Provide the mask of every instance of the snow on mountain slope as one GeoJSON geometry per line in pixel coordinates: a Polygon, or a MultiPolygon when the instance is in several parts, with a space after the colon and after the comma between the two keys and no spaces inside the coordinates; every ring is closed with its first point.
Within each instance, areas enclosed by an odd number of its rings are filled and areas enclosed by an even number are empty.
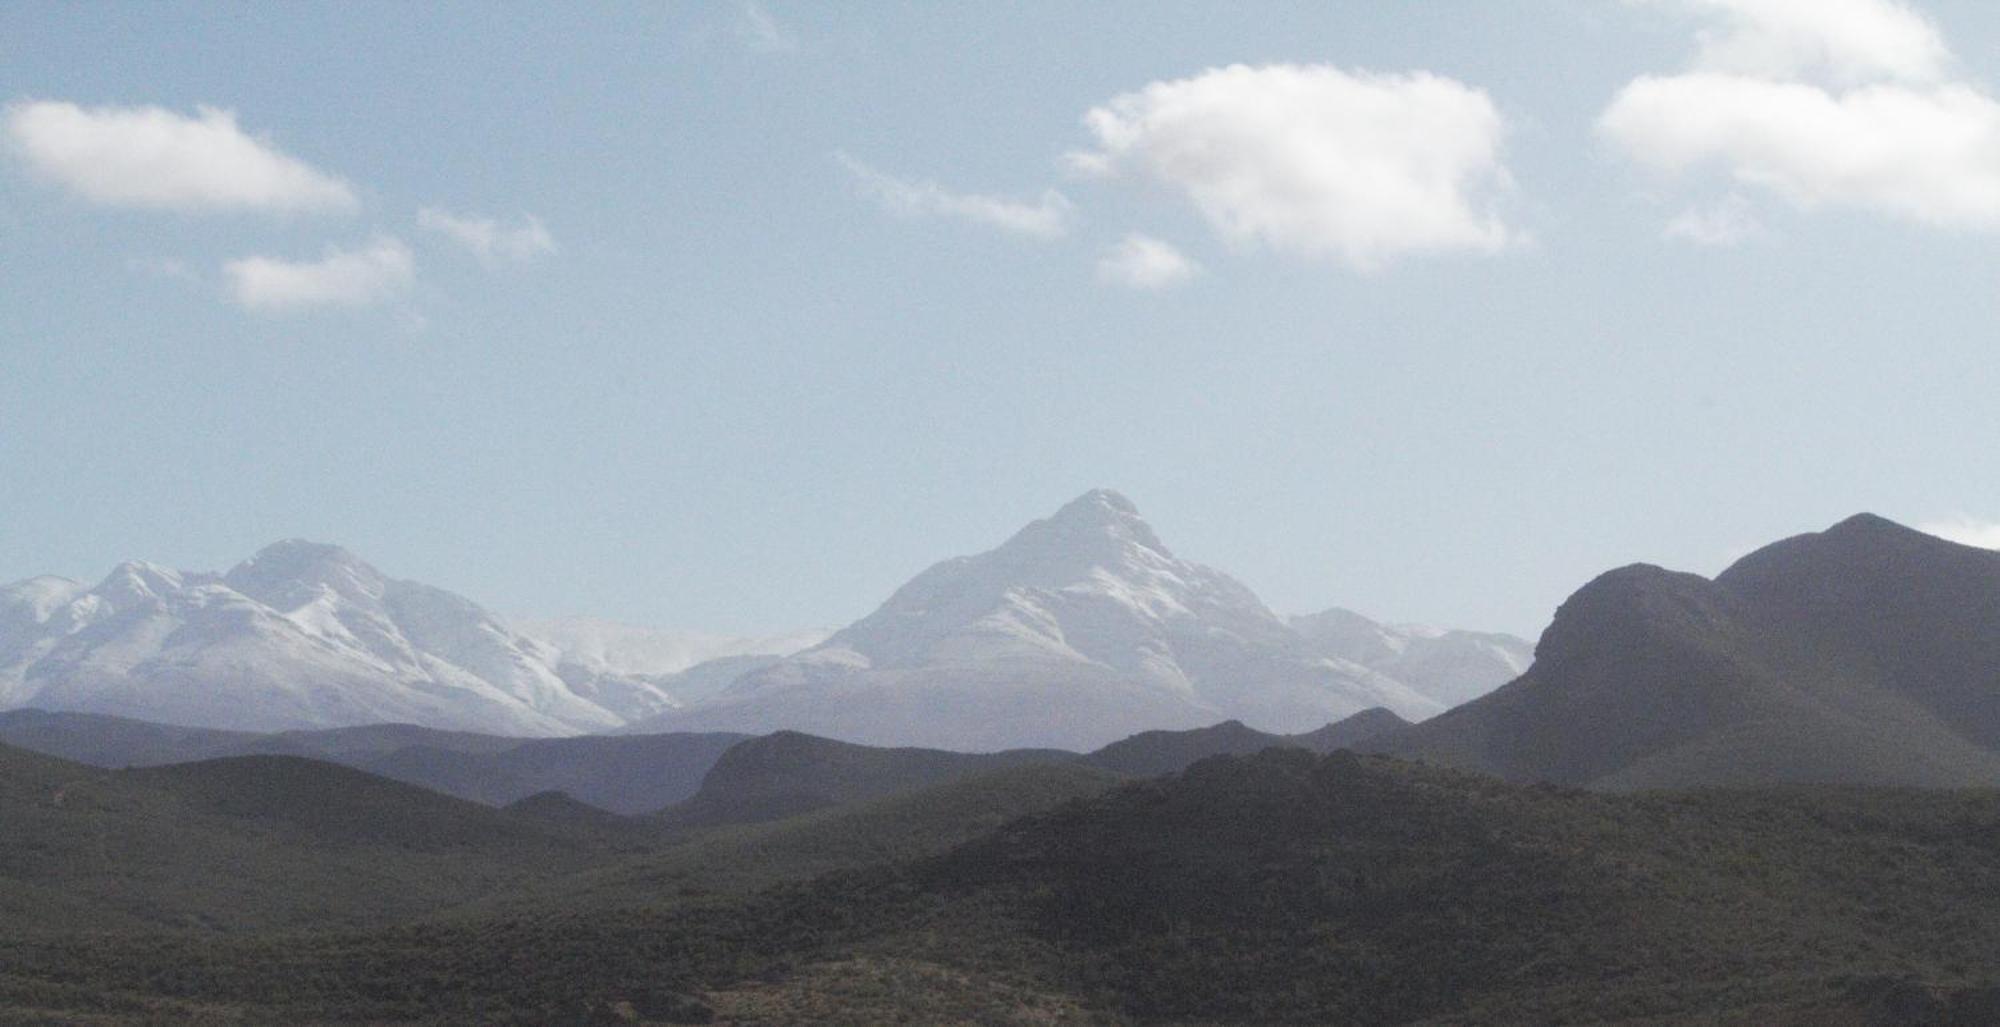
{"type": "Polygon", "coordinates": [[[559,650],[563,660],[597,672],[624,675],[654,677],[681,673],[703,663],[733,657],[758,656],[788,656],[824,641],[829,631],[804,631],[772,636],[739,636],[652,628],[593,618],[573,617],[515,623],[516,629],[559,650]]]}
{"type": "Polygon", "coordinates": [[[879,610],[806,651],[738,679],[719,695],[647,722],[659,729],[799,730],[863,743],[992,748],[1045,745],[1089,748],[1147,729],[1195,727],[1233,718],[1276,733],[1309,730],[1363,709],[1383,705],[1415,720],[1435,714],[1447,705],[1402,681],[1345,657],[1323,654],[1229,575],[1174,557],[1125,496],[1097,489],[1025,528],[993,551],[941,562],[902,586],[879,610]]]}
{"type": "Polygon", "coordinates": [[[1316,614],[1291,617],[1290,623],[1316,651],[1329,657],[1348,660],[1396,679],[1449,706],[1456,706],[1485,694],[1519,677],[1533,663],[1533,643],[1511,635],[1439,628],[1426,625],[1393,625],[1379,623],[1352,611],[1336,608],[1316,614]]]}
{"type": "Polygon", "coordinates": [[[462,597],[418,583],[391,580],[340,547],[293,540],[271,545],[225,574],[179,572],[145,563],[125,563],[96,585],[39,577],[0,588],[0,706],[106,713],[197,726],[257,730],[319,728],[392,721],[505,734],[550,735],[605,730],[673,706],[673,697],[647,684],[598,674],[567,682],[556,670],[559,653],[545,643],[514,634],[494,616],[462,597]]]}

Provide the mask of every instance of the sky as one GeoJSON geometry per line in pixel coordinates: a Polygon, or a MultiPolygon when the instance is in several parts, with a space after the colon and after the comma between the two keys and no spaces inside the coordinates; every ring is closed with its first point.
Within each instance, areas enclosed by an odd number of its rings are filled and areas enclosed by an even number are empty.
{"type": "Polygon", "coordinates": [[[219,570],[280,537],[341,542],[392,575],[439,584],[514,617],[582,615],[689,629],[756,632],[845,624],[933,561],[987,548],[1093,486],[1126,492],[1177,554],[1235,573],[1281,613],[1344,606],[1379,617],[1537,634],[1564,596],[1604,569],[1640,561],[1711,574],[1755,546],[1866,511],[2000,547],[2000,7],[1938,0],[1533,0],[1512,4],[1155,3],[101,4],[0,4],[0,581],[48,573],[93,580],[125,558],[219,570]]]}

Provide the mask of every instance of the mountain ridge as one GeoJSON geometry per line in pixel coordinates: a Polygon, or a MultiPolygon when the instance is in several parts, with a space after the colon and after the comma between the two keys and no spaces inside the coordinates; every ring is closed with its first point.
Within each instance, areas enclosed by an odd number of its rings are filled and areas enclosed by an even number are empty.
{"type": "Polygon", "coordinates": [[[1348,654],[1330,637],[1308,638],[1298,625],[1323,623],[1330,614],[1287,622],[1228,574],[1177,558],[1123,494],[1097,488],[1021,528],[993,551],[941,561],[899,588],[876,612],[822,639],[817,632],[759,638],[661,632],[580,618],[515,628],[469,599],[431,585],[389,577],[342,546],[293,538],[273,543],[225,572],[184,572],[141,561],[124,562],[95,584],[39,576],[0,587],[0,706],[98,713],[162,723],[260,733],[390,723],[515,736],[801,731],[882,745],[927,745],[964,750],[1050,746],[1090,749],[1144,729],[1191,729],[1232,717],[1287,734],[1379,705],[1419,718],[1513,677],[1526,644],[1493,635],[1387,627],[1341,611],[1388,651],[1348,654]]]}
{"type": "MultiPolygon", "coordinates": [[[[756,731],[780,727],[876,745],[916,745],[967,751],[1046,746],[1086,750],[1146,729],[1186,729],[1234,718],[1278,734],[1312,728],[1364,709],[1385,705],[1412,719],[1433,715],[1447,706],[1395,677],[1320,648],[1263,604],[1249,588],[1220,571],[1177,558],[1126,496],[1096,488],[1022,528],[990,551],[940,561],[899,587],[877,610],[812,648],[740,677],[716,695],[644,721],[650,729],[756,731]]],[[[1487,687],[1513,676],[1503,659],[1487,687]]]]}
{"type": "Polygon", "coordinates": [[[1488,772],[1505,778],[1619,789],[1805,782],[1963,787],[2000,785],[2000,598],[2000,553],[1958,545],[1864,513],[1819,531],[1780,540],[1738,560],[1714,579],[1635,564],[1601,574],[1566,600],[1537,645],[1535,663],[1518,680],[1432,720],[1369,744],[1383,751],[1488,772]]]}

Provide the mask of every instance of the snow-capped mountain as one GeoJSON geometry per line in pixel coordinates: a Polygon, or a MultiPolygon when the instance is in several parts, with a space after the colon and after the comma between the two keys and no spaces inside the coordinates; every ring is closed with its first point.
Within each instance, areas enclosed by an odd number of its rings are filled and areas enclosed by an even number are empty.
{"type": "Polygon", "coordinates": [[[224,574],[180,572],[145,563],[125,563],[96,585],[43,576],[0,588],[0,709],[24,706],[111,714],[196,726],[254,730],[321,728],[384,722],[519,735],[552,735],[607,730],[674,706],[674,697],[649,681],[565,665],[558,648],[510,631],[498,618],[460,596],[419,583],[392,580],[340,547],[293,540],[274,544],[224,574]]]}
{"type": "Polygon", "coordinates": [[[1335,608],[1320,613],[1289,618],[1291,624],[1318,653],[1351,661],[1404,682],[1424,695],[1454,707],[1483,695],[1519,677],[1533,663],[1534,643],[1512,635],[1441,628],[1425,625],[1379,623],[1353,611],[1335,608]]]}
{"type": "Polygon", "coordinates": [[[561,652],[563,660],[596,672],[627,676],[660,677],[679,674],[698,665],[728,658],[760,656],[786,657],[826,640],[830,631],[804,631],[768,636],[741,636],[656,628],[586,617],[571,617],[534,621],[515,621],[517,631],[547,643],[561,652]]]}
{"type": "Polygon", "coordinates": [[[1248,588],[1223,573],[1173,556],[1125,496],[1097,489],[1025,528],[993,551],[939,563],[903,586],[879,610],[810,649],[738,679],[720,694],[646,722],[655,729],[797,730],[871,744],[927,745],[958,749],[1048,745],[1089,748],[1147,729],[1196,727],[1234,718],[1273,733],[1309,730],[1366,708],[1384,706],[1415,720],[1443,711],[1449,703],[1382,671],[1318,646],[1266,607],[1248,588]]]}
{"type": "Polygon", "coordinates": [[[1194,728],[1233,718],[1273,733],[1299,733],[1377,705],[1419,720],[1511,679],[1528,663],[1528,644],[1506,636],[1381,625],[1341,610],[1285,621],[1229,575],[1176,558],[1122,495],[1092,491],[984,554],[944,561],[908,582],[876,612],[828,638],[812,633],[754,638],[667,632],[572,618],[517,631],[472,601],[428,585],[389,578],[342,548],[296,540],[277,543],[221,575],[127,562],[95,585],[45,576],[0,587],[0,709],[30,706],[239,730],[317,729],[386,722],[514,735],[691,730],[800,730],[857,742],[969,749],[1048,745],[1088,749],[1142,730],[1194,728]]]}

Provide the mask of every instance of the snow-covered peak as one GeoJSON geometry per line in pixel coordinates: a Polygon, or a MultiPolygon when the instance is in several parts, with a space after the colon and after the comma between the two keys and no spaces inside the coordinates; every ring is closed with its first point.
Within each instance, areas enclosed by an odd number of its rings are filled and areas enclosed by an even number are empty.
{"type": "Polygon", "coordinates": [[[91,591],[119,609],[163,601],[179,592],[183,586],[183,575],[179,572],[159,565],[141,561],[128,561],[117,566],[91,591]]]}
{"type": "Polygon", "coordinates": [[[239,592],[279,611],[290,612],[317,601],[328,591],[343,600],[372,610],[378,607],[387,590],[387,580],[374,568],[341,546],[289,538],[267,546],[225,574],[224,583],[239,592]]]}
{"type": "Polygon", "coordinates": [[[899,588],[882,606],[817,647],[737,678],[727,689],[665,716],[676,730],[791,728],[872,742],[978,748],[1029,745],[1094,746],[1144,729],[1205,724],[1233,717],[1267,730],[1298,733],[1369,707],[1386,706],[1415,719],[1441,712],[1445,704],[1357,662],[1322,655],[1242,584],[1223,572],[1174,557],[1126,496],[1095,489],[1023,528],[993,550],[938,563],[899,588]]]}
{"type": "MultiPolygon", "coordinates": [[[[86,584],[66,578],[50,575],[29,578],[0,587],[0,611],[17,611],[19,616],[36,623],[44,621],[57,609],[70,603],[90,589],[86,584]]],[[[6,613],[0,612],[0,617],[6,617],[6,613]]]]}
{"type": "Polygon", "coordinates": [[[263,730],[403,722],[442,728],[533,735],[608,729],[674,704],[674,697],[649,682],[591,673],[565,676],[554,648],[516,633],[476,603],[441,589],[389,578],[340,546],[293,539],[269,545],[225,574],[177,571],[140,561],[122,564],[95,586],[43,577],[0,588],[0,708],[22,705],[118,714],[200,726],[263,730]]]}
{"type": "Polygon", "coordinates": [[[874,613],[833,636],[822,648],[851,650],[875,666],[906,666],[939,659],[959,661],[992,658],[997,647],[1127,666],[1159,662],[1142,640],[1156,636],[1165,620],[1192,621],[1223,607],[1283,630],[1249,591],[1220,573],[1175,559],[1127,498],[1109,489],[1089,491],[1049,517],[1031,522],[994,550],[940,562],[905,584],[874,613]]]}
{"type": "Polygon", "coordinates": [[[1173,557],[1130,499],[1117,491],[1102,488],[1092,490],[1065,505],[1049,518],[1032,522],[1001,547],[1044,550],[1067,548],[1115,558],[1123,549],[1108,549],[1106,544],[1119,547],[1134,546],[1171,561],[1173,557]]]}
{"type": "Polygon", "coordinates": [[[1382,624],[1350,610],[1335,608],[1315,614],[1291,617],[1289,623],[1315,651],[1330,658],[1346,660],[1403,681],[1451,706],[1471,700],[1518,677],[1532,663],[1533,645],[1525,640],[1505,634],[1472,632],[1420,624],[1382,624]]]}
{"type": "Polygon", "coordinates": [[[754,636],[671,630],[587,617],[573,617],[515,623],[516,629],[555,648],[563,661],[600,673],[643,676],[675,674],[710,660],[756,655],[787,656],[822,642],[831,632],[820,630],[754,636]]]}

